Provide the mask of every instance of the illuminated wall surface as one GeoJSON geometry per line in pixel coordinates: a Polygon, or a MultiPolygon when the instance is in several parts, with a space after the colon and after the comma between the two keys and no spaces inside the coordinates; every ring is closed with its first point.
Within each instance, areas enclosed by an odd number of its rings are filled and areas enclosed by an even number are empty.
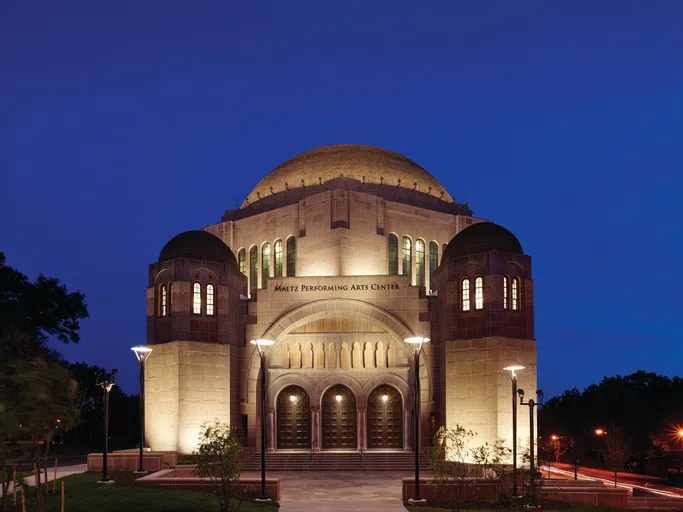
{"type": "MultiPolygon", "coordinates": [[[[266,402],[267,450],[282,449],[285,414],[278,410],[278,396],[292,385],[304,390],[310,401],[305,443],[313,451],[325,449],[325,392],[333,386],[344,385],[354,397],[356,449],[371,448],[388,436],[377,435],[373,389],[390,385],[401,404],[393,408],[393,443],[407,451],[413,450],[413,349],[403,338],[419,335],[431,338],[421,357],[421,443],[427,444],[438,426],[460,424],[477,432],[473,446],[501,438],[511,445],[511,383],[503,367],[512,364],[526,365],[519,384],[532,397],[536,388],[536,348],[533,330],[533,285],[530,260],[515,237],[503,228],[474,217],[468,206],[456,203],[431,174],[401,155],[365,146],[332,146],[305,153],[282,164],[258,184],[239,209],[225,212],[221,221],[202,230],[182,233],[165,245],[157,262],[150,265],[147,299],[148,344],[155,349],[146,366],[146,439],[152,449],[193,452],[201,424],[216,419],[244,429],[248,446],[260,449],[259,361],[249,340],[266,337],[276,342],[267,352],[267,391],[266,402]],[[462,279],[471,281],[470,310],[463,311],[462,279]],[[511,284],[515,278],[517,282],[513,304],[511,284]],[[475,290],[478,277],[484,285],[475,290]]],[[[519,407],[518,437],[528,439],[528,407],[519,407]]]]}

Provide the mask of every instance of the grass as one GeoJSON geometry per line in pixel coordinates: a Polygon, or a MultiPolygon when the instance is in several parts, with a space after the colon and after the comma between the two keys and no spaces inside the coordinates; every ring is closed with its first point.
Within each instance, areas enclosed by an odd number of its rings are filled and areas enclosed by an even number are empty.
{"type": "MultiPolygon", "coordinates": [[[[177,512],[192,512],[196,511],[219,512],[218,498],[207,492],[134,484],[135,476],[129,472],[111,472],[110,476],[116,483],[112,485],[96,484],[102,473],[89,472],[65,477],[57,480],[57,495],[44,498],[45,512],[59,512],[61,505],[60,489],[62,480],[65,484],[65,493],[66,511],[71,512],[117,512],[124,511],[177,512]]],[[[261,505],[245,501],[239,508],[240,512],[276,512],[276,507],[261,505]]],[[[28,510],[37,510],[35,488],[31,486],[28,490],[27,502],[28,510]]],[[[52,490],[52,481],[48,487],[52,490]]]]}
{"type": "MultiPolygon", "coordinates": [[[[554,508],[543,508],[544,512],[623,512],[623,509],[583,506],[576,506],[578,507],[554,508]]],[[[414,507],[408,506],[407,509],[411,512],[450,512],[450,509],[427,507],[420,507],[422,506],[414,507]]],[[[467,512],[492,512],[498,509],[492,508],[488,509],[471,509],[467,512]]]]}

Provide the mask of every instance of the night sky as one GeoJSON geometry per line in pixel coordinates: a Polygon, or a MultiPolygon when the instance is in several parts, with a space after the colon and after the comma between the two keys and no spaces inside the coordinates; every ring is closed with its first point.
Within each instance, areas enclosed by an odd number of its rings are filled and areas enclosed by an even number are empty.
{"type": "Polygon", "coordinates": [[[119,382],[126,392],[137,392],[137,362],[128,347],[145,342],[145,292],[149,265],[172,235],[218,222],[224,210],[237,207],[261,177],[287,158],[320,145],[361,142],[405,154],[432,173],[459,202],[468,202],[475,215],[500,223],[514,232],[533,259],[540,385],[549,397],[575,385],[582,388],[606,376],[643,369],[674,375],[680,371],[683,352],[683,206],[683,1],[442,1],[276,2],[148,0],[91,1],[7,0],[0,3],[0,246],[10,264],[34,278],[40,271],[85,294],[91,317],[83,323],[81,344],[58,347],[67,358],[121,369],[119,382]]]}

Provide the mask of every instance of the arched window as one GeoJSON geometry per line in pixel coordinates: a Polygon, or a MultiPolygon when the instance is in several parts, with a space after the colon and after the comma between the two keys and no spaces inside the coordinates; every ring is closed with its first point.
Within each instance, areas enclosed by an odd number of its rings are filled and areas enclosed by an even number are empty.
{"type": "Polygon", "coordinates": [[[475,280],[475,310],[479,310],[483,309],[484,302],[483,283],[483,278],[478,276],[475,280]]]}
{"type": "Polygon", "coordinates": [[[282,240],[277,239],[274,244],[274,273],[275,277],[282,277],[283,273],[283,267],[282,263],[283,253],[283,245],[282,240]]]}
{"type": "Polygon", "coordinates": [[[388,259],[388,275],[398,275],[398,236],[392,233],[388,237],[388,245],[387,249],[388,259]]]}
{"type": "Polygon", "coordinates": [[[463,280],[461,286],[461,297],[462,311],[470,311],[470,282],[467,278],[463,280]]]}
{"type": "Polygon", "coordinates": [[[206,315],[213,316],[215,312],[214,305],[215,305],[214,290],[214,284],[207,284],[206,289],[206,315]]]}
{"type": "Polygon", "coordinates": [[[163,317],[167,316],[167,291],[166,286],[162,284],[160,287],[159,311],[159,316],[163,317]]]}
{"type": "Polygon", "coordinates": [[[253,294],[258,287],[258,251],[256,246],[252,246],[250,250],[249,257],[249,270],[250,290],[253,294]]]}
{"type": "Polygon", "coordinates": [[[270,276],[270,261],[271,257],[270,244],[267,242],[262,245],[262,254],[261,258],[262,262],[262,287],[264,288],[268,287],[266,285],[267,281],[270,276]]]}
{"type": "Polygon", "coordinates": [[[412,243],[410,238],[404,235],[403,240],[402,248],[403,252],[402,255],[403,271],[403,275],[412,276],[412,243]]]}
{"type": "Polygon", "coordinates": [[[429,245],[429,264],[430,286],[434,290],[433,278],[433,274],[438,266],[438,255],[439,247],[437,242],[431,241],[429,245]]]}
{"type": "Polygon", "coordinates": [[[422,239],[417,239],[415,244],[416,256],[416,272],[417,286],[425,286],[425,243],[422,239]]]}
{"type": "Polygon", "coordinates": [[[512,289],[511,293],[512,305],[512,310],[516,311],[520,309],[519,294],[519,280],[515,277],[512,281],[512,289]]]}
{"type": "Polygon", "coordinates": [[[286,244],[286,267],[288,277],[296,275],[296,243],[295,238],[292,236],[287,239],[286,244]]]}
{"type": "Polygon", "coordinates": [[[244,275],[247,275],[247,271],[246,250],[243,248],[238,251],[238,255],[239,269],[244,275]]]}
{"type": "Polygon", "coordinates": [[[198,281],[193,284],[193,314],[201,314],[202,299],[201,295],[201,285],[198,281]]]}
{"type": "Polygon", "coordinates": [[[508,298],[508,277],[504,275],[503,280],[503,306],[506,311],[509,307],[508,298]]]}

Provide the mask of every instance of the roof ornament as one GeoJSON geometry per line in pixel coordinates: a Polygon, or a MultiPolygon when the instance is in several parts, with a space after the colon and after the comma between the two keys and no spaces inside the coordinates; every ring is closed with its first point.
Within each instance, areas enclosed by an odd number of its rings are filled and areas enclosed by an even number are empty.
{"type": "Polygon", "coordinates": [[[272,196],[273,193],[274,195],[273,187],[271,186],[269,188],[272,196]]]}
{"type": "Polygon", "coordinates": [[[248,195],[245,199],[246,204],[249,205],[250,205],[250,200],[249,202],[248,195]]]}
{"type": "Polygon", "coordinates": [[[319,176],[318,178],[320,186],[324,185],[323,184],[322,179],[323,178],[319,176]]]}
{"type": "Polygon", "coordinates": [[[411,190],[415,191],[417,187],[417,183],[416,180],[413,184],[413,189],[411,190]]]}
{"type": "Polygon", "coordinates": [[[397,184],[397,188],[400,188],[401,183],[401,179],[399,177],[397,181],[398,182],[397,184]]]}
{"type": "Polygon", "coordinates": [[[384,176],[380,176],[379,179],[379,186],[381,187],[384,182],[384,176]]]}
{"type": "Polygon", "coordinates": [[[430,185],[428,188],[428,190],[425,195],[428,196],[430,196],[432,188],[430,185]]]}
{"type": "Polygon", "coordinates": [[[256,194],[259,200],[261,199],[260,194],[261,193],[257,191],[256,194]]]}
{"type": "Polygon", "coordinates": [[[304,180],[303,178],[299,181],[301,181],[302,188],[305,188],[304,180]]]}
{"type": "Polygon", "coordinates": [[[289,191],[288,184],[287,182],[284,182],[285,190],[288,191],[289,191]]]}
{"type": "Polygon", "coordinates": [[[344,178],[344,173],[342,173],[344,172],[340,173],[340,177],[343,178],[344,178]]]}
{"type": "Polygon", "coordinates": [[[363,186],[365,183],[366,177],[364,174],[362,177],[362,182],[363,186]]]}
{"type": "Polygon", "coordinates": [[[442,199],[444,195],[445,191],[442,190],[439,198],[442,199]]]}

